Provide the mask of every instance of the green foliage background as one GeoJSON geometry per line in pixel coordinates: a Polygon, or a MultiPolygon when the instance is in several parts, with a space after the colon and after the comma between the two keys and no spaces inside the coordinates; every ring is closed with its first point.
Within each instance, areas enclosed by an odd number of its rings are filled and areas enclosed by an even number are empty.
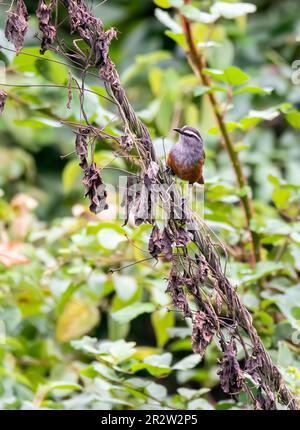
{"type": "MultiPolygon", "coordinates": [[[[1,331],[7,335],[0,341],[0,409],[81,409],[146,408],[219,409],[248,407],[245,397],[229,398],[220,390],[217,372],[218,347],[212,343],[202,361],[191,350],[191,327],[171,307],[165,291],[169,267],[166,262],[145,261],[111,274],[109,268],[119,268],[149,257],[147,246],[150,226],[121,226],[122,222],[114,219],[115,200],[109,195],[110,209],[97,217],[90,214],[83,193],[80,170],[75,156],[59,157],[74,151],[74,135],[71,127],[61,126],[60,119],[79,123],[79,104],[74,90],[71,109],[67,110],[67,90],[57,86],[68,85],[68,68],[60,64],[2,50],[0,56],[6,67],[0,78],[13,87],[3,87],[10,95],[0,123],[0,229],[0,309],[1,331]]],[[[206,187],[205,220],[228,247],[229,259],[227,272],[236,285],[244,302],[253,314],[254,324],[274,361],[280,368],[288,385],[297,397],[300,393],[300,294],[299,139],[300,119],[299,106],[300,86],[292,83],[292,63],[299,58],[300,25],[297,2],[258,0],[256,13],[232,19],[220,19],[214,25],[200,23],[194,10],[186,11],[193,17],[196,42],[214,41],[213,46],[204,48],[210,67],[207,73],[213,77],[214,88],[223,103],[230,107],[226,121],[249,179],[257,215],[251,227],[259,233],[263,246],[263,258],[255,268],[250,267],[245,257],[249,247],[243,212],[239,204],[241,190],[236,189],[235,176],[227,155],[220,143],[220,136],[205,94],[208,89],[200,85],[189,67],[182,48],[183,38],[171,5],[177,0],[136,1],[118,0],[98,5],[94,2],[95,11],[107,27],[114,25],[119,31],[118,39],[111,44],[111,56],[117,66],[130,100],[150,130],[158,153],[163,157],[162,135],[167,150],[176,137],[169,131],[174,127],[187,123],[200,129],[205,137],[207,158],[205,168],[206,187]]],[[[106,94],[97,77],[89,76],[88,87],[99,94],[86,93],[85,108],[90,121],[117,135],[120,125],[112,105],[100,96],[106,94]]],[[[123,159],[115,160],[112,146],[100,140],[96,145],[96,161],[101,166],[132,169],[123,159]]],[[[24,52],[39,55],[36,19],[32,15],[24,52]]],[[[120,171],[111,168],[103,171],[104,181],[117,186],[120,171]]],[[[11,47],[4,37],[5,14],[1,13],[0,45],[11,47]]],[[[197,9],[208,10],[213,1],[193,2],[197,9]]],[[[28,9],[34,12],[36,2],[27,0],[28,9]]]]}

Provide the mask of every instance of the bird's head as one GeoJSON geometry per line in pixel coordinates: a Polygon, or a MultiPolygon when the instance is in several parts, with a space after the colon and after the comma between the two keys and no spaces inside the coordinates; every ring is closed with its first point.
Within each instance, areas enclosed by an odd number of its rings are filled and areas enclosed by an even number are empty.
{"type": "Polygon", "coordinates": [[[197,129],[193,127],[186,125],[181,128],[174,128],[174,132],[175,131],[181,135],[181,142],[188,145],[203,145],[203,140],[201,135],[197,129]]]}

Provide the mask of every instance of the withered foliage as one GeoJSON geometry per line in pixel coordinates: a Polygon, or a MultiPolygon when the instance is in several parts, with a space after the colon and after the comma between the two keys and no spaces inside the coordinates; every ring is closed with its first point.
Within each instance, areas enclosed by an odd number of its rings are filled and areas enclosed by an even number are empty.
{"type": "Polygon", "coordinates": [[[56,29],[54,25],[51,25],[51,19],[53,11],[56,5],[56,0],[51,0],[48,6],[45,0],[40,0],[36,13],[37,19],[38,17],[39,27],[43,34],[40,53],[44,54],[48,47],[53,44],[54,40],[56,36],[56,29]]]}
{"type": "Polygon", "coordinates": [[[166,290],[171,296],[174,306],[182,312],[184,317],[192,318],[192,312],[188,303],[187,297],[184,291],[184,285],[185,285],[181,276],[175,265],[173,264],[169,277],[168,281],[167,290],[166,290]]]}
{"type": "Polygon", "coordinates": [[[155,224],[150,235],[148,248],[150,253],[152,257],[157,258],[161,253],[169,262],[173,256],[173,246],[181,246],[185,247],[190,240],[189,234],[182,228],[174,231],[171,229],[170,225],[165,226],[162,231],[155,224]]]}
{"type": "Polygon", "coordinates": [[[277,410],[275,397],[272,391],[268,390],[268,393],[264,395],[261,387],[258,387],[257,392],[255,399],[255,405],[254,405],[256,410],[277,410]]]}
{"type": "Polygon", "coordinates": [[[193,316],[192,320],[193,324],[192,335],[192,344],[193,352],[199,354],[201,358],[204,356],[207,346],[212,342],[216,329],[215,323],[211,316],[206,313],[202,311],[197,311],[193,316]]]}
{"type": "MultiPolygon", "coordinates": [[[[111,42],[117,35],[116,29],[111,28],[104,32],[102,20],[95,17],[84,0],[60,0],[67,10],[72,33],[77,33],[90,46],[90,53],[85,57],[82,51],[76,53],[84,63],[84,69],[97,66],[100,79],[104,81],[109,94],[117,105],[124,127],[124,135],[118,139],[122,151],[127,151],[129,160],[134,144],[140,157],[141,173],[128,177],[123,202],[126,211],[125,224],[132,212],[136,224],[151,223],[153,227],[149,241],[149,251],[152,257],[157,258],[161,256],[172,263],[167,286],[173,305],[184,317],[192,319],[192,349],[202,357],[208,345],[215,339],[219,342],[223,353],[220,363],[219,375],[222,388],[227,394],[236,395],[242,390],[247,394],[255,409],[275,409],[277,399],[291,409],[298,409],[297,403],[284,383],[279,371],[266,352],[252,322],[251,315],[241,302],[233,285],[222,269],[218,247],[213,244],[209,232],[190,209],[184,200],[179,197],[170,175],[165,173],[155,153],[148,129],[138,118],[126,95],[115,66],[109,56],[109,47],[111,42]],[[168,222],[161,230],[156,224],[155,211],[158,200],[168,213],[168,222]],[[237,341],[243,352],[245,363],[243,369],[237,358],[237,341]],[[250,392],[246,381],[248,376],[256,385],[256,391],[250,392]],[[190,241],[194,242],[192,247],[187,246],[190,241]],[[194,228],[187,227],[192,221],[194,228]],[[247,345],[243,338],[246,332],[247,345]],[[156,185],[160,185],[160,190],[156,191],[156,185]]],[[[90,200],[90,210],[95,213],[107,208],[105,187],[102,180],[100,170],[93,161],[89,165],[88,156],[88,140],[98,135],[83,114],[87,124],[76,132],[76,149],[83,172],[83,182],[86,193],[90,200]]],[[[21,49],[27,29],[28,14],[23,0],[17,0],[13,10],[9,13],[5,33],[7,38],[14,43],[17,51],[21,49]]],[[[36,12],[43,35],[41,50],[43,52],[55,42],[56,29],[51,20],[56,0],[40,0],[36,12]]],[[[0,113],[3,109],[7,94],[0,91],[0,113]]],[[[72,83],[71,78],[68,86],[69,102],[72,83]]],[[[68,58],[68,51],[62,53],[68,58]]]]}
{"type": "Polygon", "coordinates": [[[232,395],[236,395],[242,390],[243,386],[244,376],[237,359],[237,350],[235,341],[232,339],[227,343],[225,344],[225,348],[223,357],[220,362],[220,369],[218,372],[220,379],[221,386],[224,392],[232,395]]]}
{"type": "Polygon", "coordinates": [[[4,110],[5,104],[7,99],[7,95],[8,96],[6,92],[2,90],[0,90],[0,114],[2,114],[4,110]]]}
{"type": "Polygon", "coordinates": [[[132,136],[128,133],[124,132],[126,133],[120,137],[120,147],[125,151],[126,151],[130,152],[134,145],[134,142],[132,136]]]}
{"type": "Polygon", "coordinates": [[[108,56],[109,46],[113,38],[117,36],[117,32],[113,27],[106,31],[103,30],[103,25],[101,20],[93,16],[90,10],[84,1],[80,0],[63,1],[67,6],[71,25],[71,29],[73,33],[77,31],[80,35],[90,46],[94,57],[94,65],[97,66],[105,65],[108,60],[108,56]]]}
{"type": "Polygon", "coordinates": [[[85,195],[89,197],[91,203],[90,208],[91,212],[96,213],[96,214],[104,210],[108,209],[108,205],[106,201],[107,193],[105,189],[105,185],[103,184],[102,179],[99,168],[97,167],[95,162],[92,162],[91,165],[84,169],[84,174],[83,183],[85,187],[86,191],[85,195]]]}
{"type": "Polygon", "coordinates": [[[127,184],[131,189],[126,191],[123,198],[123,205],[126,206],[126,212],[130,209],[134,217],[135,223],[137,225],[144,223],[148,223],[153,224],[155,221],[155,212],[158,199],[158,187],[157,189],[158,181],[157,174],[159,170],[158,164],[154,162],[150,162],[146,171],[145,171],[140,175],[138,180],[134,180],[131,178],[127,184]]]}
{"type": "Polygon", "coordinates": [[[23,0],[17,0],[16,4],[11,12],[9,12],[7,22],[6,21],[5,34],[6,38],[13,43],[17,52],[18,52],[22,49],[25,35],[28,29],[28,19],[29,17],[26,6],[23,0]]]}
{"type": "Polygon", "coordinates": [[[129,175],[131,176],[127,176],[126,180],[125,191],[123,194],[122,203],[121,201],[121,206],[125,208],[125,216],[123,226],[125,226],[128,222],[130,213],[135,202],[140,199],[140,177],[133,175],[129,175]]]}
{"type": "Polygon", "coordinates": [[[81,128],[80,128],[76,134],[75,147],[76,152],[80,160],[80,164],[79,162],[80,167],[84,170],[88,167],[88,137],[90,133],[89,129],[81,128]]]}
{"type": "Polygon", "coordinates": [[[108,209],[108,205],[106,201],[107,193],[101,177],[100,171],[95,162],[92,162],[89,166],[88,161],[88,138],[90,133],[90,129],[80,128],[76,134],[75,147],[76,152],[80,160],[79,165],[83,170],[84,174],[82,182],[85,188],[85,196],[88,196],[90,201],[90,211],[96,214],[104,210],[108,209]]]}

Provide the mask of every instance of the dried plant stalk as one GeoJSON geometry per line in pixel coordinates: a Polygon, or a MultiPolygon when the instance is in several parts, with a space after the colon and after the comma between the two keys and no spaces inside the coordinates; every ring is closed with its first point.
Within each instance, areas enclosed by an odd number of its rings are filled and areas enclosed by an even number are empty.
{"type": "MultiPolygon", "coordinates": [[[[153,224],[153,229],[149,243],[149,251],[154,258],[163,255],[172,262],[167,289],[172,299],[173,305],[187,318],[191,318],[193,327],[192,344],[194,351],[203,356],[206,348],[216,336],[223,352],[219,372],[221,385],[224,391],[233,395],[245,390],[256,409],[276,409],[276,398],[290,409],[299,409],[296,401],[284,383],[278,368],[273,364],[262,343],[252,323],[251,315],[241,302],[235,289],[222,269],[217,248],[213,243],[204,222],[183,202],[179,191],[157,157],[147,128],[138,118],[125,93],[115,66],[109,56],[109,45],[116,34],[115,28],[104,31],[102,21],[94,16],[84,0],[62,0],[68,11],[72,33],[78,33],[90,47],[90,54],[86,59],[85,67],[98,67],[99,77],[105,82],[108,92],[113,96],[124,124],[124,135],[119,140],[121,148],[127,151],[129,158],[133,143],[141,158],[141,172],[137,181],[142,185],[142,190],[138,195],[138,205],[133,208],[131,196],[127,210],[133,210],[137,222],[149,222],[153,224]],[[157,198],[168,199],[169,218],[166,227],[161,231],[150,213],[142,214],[143,204],[148,200],[152,185],[167,185],[167,191],[162,187],[153,201],[155,206],[157,198]],[[237,343],[244,349],[245,363],[242,368],[237,359],[237,343]],[[198,250],[194,253],[188,252],[187,245],[192,241],[198,250]],[[196,309],[191,309],[187,296],[194,298],[196,309]],[[182,252],[174,253],[174,243],[182,252]],[[247,345],[243,338],[247,337],[247,345]],[[225,337],[224,330],[229,336],[225,337]]],[[[103,186],[94,164],[88,165],[86,140],[88,132],[79,129],[76,140],[76,149],[80,159],[80,164],[85,173],[84,184],[92,201],[97,207],[100,203],[97,190],[103,186]]],[[[87,128],[92,134],[96,131],[87,122],[87,128]]],[[[130,176],[127,187],[133,180],[130,176]]],[[[102,194],[103,204],[106,196],[102,194]]],[[[129,187],[126,193],[130,196],[129,187]]]]}

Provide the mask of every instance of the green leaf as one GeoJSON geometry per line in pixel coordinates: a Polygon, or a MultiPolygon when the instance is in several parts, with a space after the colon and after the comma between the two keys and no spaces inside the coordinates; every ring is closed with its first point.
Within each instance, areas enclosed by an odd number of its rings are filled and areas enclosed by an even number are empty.
{"type": "Polygon", "coordinates": [[[151,355],[147,356],[144,360],[145,363],[155,365],[153,366],[162,367],[170,367],[172,359],[172,354],[168,353],[164,353],[160,355],[151,355]]]}
{"type": "Polygon", "coordinates": [[[295,128],[298,129],[300,129],[300,112],[294,110],[285,114],[285,119],[286,117],[287,122],[295,128]]]}
{"type": "Polygon", "coordinates": [[[154,3],[158,6],[164,9],[169,9],[167,8],[174,7],[179,8],[183,6],[184,2],[183,0],[154,0],[154,3]]]}
{"type": "Polygon", "coordinates": [[[198,398],[203,395],[206,394],[211,391],[209,388],[202,388],[198,390],[186,388],[179,388],[177,391],[179,394],[181,396],[188,400],[191,400],[195,398],[198,398]]]}
{"type": "Polygon", "coordinates": [[[206,93],[210,90],[210,87],[206,86],[198,86],[194,89],[194,93],[193,91],[195,97],[200,96],[206,93]]]}
{"type": "Polygon", "coordinates": [[[112,313],[112,318],[120,323],[126,323],[134,319],[140,315],[144,313],[150,313],[154,311],[155,310],[155,306],[151,303],[135,303],[131,305],[130,305],[112,313]]]}
{"type": "Polygon", "coordinates": [[[278,117],[281,113],[275,108],[269,108],[269,109],[257,111],[258,110],[250,110],[250,111],[247,116],[243,118],[240,120],[240,124],[245,128],[243,129],[247,129],[252,126],[253,126],[262,121],[271,121],[278,117]]]}
{"type": "Polygon", "coordinates": [[[249,114],[248,115],[249,118],[257,118],[268,121],[274,120],[276,118],[280,115],[280,113],[277,109],[273,108],[268,108],[270,109],[263,110],[257,111],[259,110],[250,110],[249,114]]]}
{"type": "Polygon", "coordinates": [[[181,7],[180,11],[186,18],[195,22],[201,22],[199,23],[209,24],[215,22],[218,17],[218,15],[200,11],[200,10],[195,7],[191,5],[183,5],[185,6],[181,7]]]}
{"type": "Polygon", "coordinates": [[[269,177],[268,178],[269,182],[276,186],[279,186],[280,184],[281,183],[279,178],[278,177],[271,174],[267,176],[269,177]]]}
{"type": "Polygon", "coordinates": [[[182,33],[177,33],[173,32],[170,30],[166,30],[164,34],[173,40],[179,45],[184,48],[185,48],[187,44],[186,41],[185,35],[182,33]]]}
{"type": "Polygon", "coordinates": [[[174,370],[187,370],[192,369],[198,365],[196,364],[199,364],[201,360],[201,356],[200,358],[199,354],[191,354],[178,362],[174,365],[172,366],[174,370]]]}
{"type": "Polygon", "coordinates": [[[157,115],[156,120],[156,124],[158,129],[161,134],[161,135],[166,136],[168,135],[173,114],[174,106],[174,99],[172,94],[168,93],[163,95],[160,101],[159,111],[159,115],[157,115]]]}
{"type": "Polygon", "coordinates": [[[289,205],[289,200],[292,195],[292,193],[290,190],[278,187],[274,189],[272,194],[272,198],[275,204],[278,209],[287,209],[289,205]]]}
{"type": "Polygon", "coordinates": [[[212,410],[213,408],[213,407],[208,401],[203,398],[199,398],[191,401],[188,404],[188,409],[191,410],[212,410]]]}
{"type": "Polygon", "coordinates": [[[247,117],[245,117],[240,120],[240,123],[244,129],[245,130],[249,129],[250,127],[254,126],[264,119],[256,117],[251,118],[247,117]]]}
{"type": "Polygon", "coordinates": [[[102,228],[97,234],[97,239],[100,245],[104,248],[108,250],[112,250],[117,248],[120,243],[126,240],[126,238],[122,235],[117,232],[116,229],[112,228],[102,228]]]}
{"type": "Polygon", "coordinates": [[[295,306],[300,303],[300,284],[298,284],[285,290],[284,294],[280,294],[272,295],[271,298],[275,300],[278,307],[282,313],[287,319],[291,323],[292,327],[299,331],[300,329],[300,321],[298,317],[298,311],[295,312],[295,306]]]}
{"type": "MultiPolygon", "coordinates": [[[[72,341],[71,344],[75,349],[84,351],[84,352],[98,356],[103,356],[103,358],[109,362],[117,363],[123,362],[129,359],[136,351],[135,346],[135,342],[127,342],[122,339],[114,341],[104,340],[106,341],[99,341],[95,338],[85,336],[79,340],[72,341]]],[[[99,368],[94,367],[95,370],[99,371],[99,368]]]]}
{"type": "Polygon", "coordinates": [[[62,62],[61,58],[57,56],[51,52],[47,51],[44,55],[40,54],[38,47],[27,47],[22,50],[22,53],[26,53],[31,55],[24,55],[20,54],[14,58],[13,65],[18,71],[27,73],[29,72],[34,73],[39,75],[43,78],[58,85],[65,85],[68,81],[68,71],[66,66],[58,62],[62,62]]]}
{"type": "Polygon", "coordinates": [[[16,120],[14,120],[15,123],[20,126],[33,128],[34,129],[47,128],[51,128],[55,127],[57,128],[63,126],[60,122],[47,118],[40,117],[36,118],[32,117],[30,119],[16,120]]]}
{"type": "Polygon", "coordinates": [[[270,275],[274,275],[278,273],[286,271],[285,270],[285,266],[281,263],[279,263],[271,261],[262,261],[258,263],[257,262],[256,268],[252,270],[246,270],[246,273],[241,272],[239,279],[245,284],[251,284],[259,280],[260,279],[270,275]]]}
{"type": "Polygon", "coordinates": [[[100,318],[100,314],[96,304],[93,304],[85,300],[81,299],[76,299],[72,298],[64,307],[63,312],[59,316],[57,320],[56,331],[56,337],[59,342],[66,342],[83,335],[87,333],[94,327],[99,323],[100,318]]]}
{"type": "Polygon", "coordinates": [[[213,5],[210,9],[211,13],[221,16],[227,19],[233,19],[246,15],[250,13],[254,13],[256,11],[256,7],[254,4],[250,3],[242,2],[244,3],[236,2],[232,3],[226,2],[217,2],[213,4],[213,5]]]}
{"type": "Polygon", "coordinates": [[[149,363],[136,363],[131,365],[130,370],[135,373],[136,372],[143,370],[147,370],[152,376],[157,377],[165,376],[172,372],[172,369],[169,367],[161,367],[153,365],[149,363]]]}
{"type": "Polygon", "coordinates": [[[82,174],[82,170],[79,165],[77,159],[76,159],[69,161],[64,168],[62,173],[62,177],[63,189],[65,193],[69,193],[72,189],[78,178],[80,178],[82,174]]]}
{"type": "Polygon", "coordinates": [[[203,71],[204,74],[209,76],[215,79],[219,80],[223,80],[224,74],[224,72],[223,71],[218,69],[204,68],[203,71]]]}
{"type": "Polygon", "coordinates": [[[297,365],[299,363],[294,363],[295,359],[294,361],[293,355],[289,348],[287,343],[283,341],[279,341],[278,343],[278,347],[277,364],[283,368],[287,368],[292,365],[295,364],[297,365]]]}
{"type": "Polygon", "coordinates": [[[169,339],[169,332],[168,330],[174,326],[174,313],[170,312],[166,309],[161,309],[156,311],[151,314],[151,320],[155,333],[157,344],[159,347],[163,347],[165,344],[169,339]]]}
{"type": "Polygon", "coordinates": [[[115,288],[116,291],[121,300],[125,302],[130,300],[134,295],[137,289],[137,284],[136,280],[133,276],[129,276],[121,275],[114,273],[113,276],[113,280],[115,288]]]}
{"type": "Polygon", "coordinates": [[[171,366],[172,355],[169,353],[165,353],[160,355],[151,355],[146,357],[142,363],[135,363],[131,365],[131,371],[136,372],[142,370],[146,370],[152,375],[156,377],[160,377],[160,376],[169,374],[172,370],[171,366]]]}
{"type": "Polygon", "coordinates": [[[273,89],[268,87],[262,88],[263,87],[251,86],[245,86],[241,88],[239,88],[233,91],[233,94],[236,95],[243,93],[251,93],[255,94],[268,95],[272,93],[273,89]]]}
{"type": "Polygon", "coordinates": [[[167,396],[167,390],[163,385],[155,383],[156,382],[151,382],[150,384],[146,386],[146,392],[156,399],[161,400],[165,399],[167,396]]]}
{"type": "Polygon", "coordinates": [[[149,80],[150,86],[152,91],[155,96],[159,96],[161,87],[163,71],[159,68],[155,67],[157,68],[152,68],[149,72],[149,80]]]}
{"type": "MultiPolygon", "coordinates": [[[[240,123],[231,121],[227,121],[229,122],[226,122],[226,127],[228,131],[228,132],[232,132],[237,129],[241,129],[243,128],[240,123]]],[[[217,126],[209,129],[208,132],[209,134],[213,134],[214,135],[220,133],[220,130],[218,126],[217,126]]]]}
{"type": "Polygon", "coordinates": [[[53,382],[47,386],[48,390],[48,392],[55,390],[82,390],[82,386],[78,385],[80,384],[70,382],[68,381],[57,381],[53,382]]]}
{"type": "Polygon", "coordinates": [[[235,152],[241,152],[241,151],[249,149],[250,145],[242,142],[241,142],[234,144],[234,148],[235,152]]]}
{"type": "Polygon", "coordinates": [[[295,319],[300,321],[300,307],[295,306],[295,308],[294,306],[291,310],[292,315],[295,319]]]}
{"type": "Polygon", "coordinates": [[[168,0],[154,0],[154,3],[158,6],[162,8],[167,9],[171,7],[170,1],[168,0]]]}
{"type": "Polygon", "coordinates": [[[155,9],[154,13],[157,19],[174,33],[182,33],[182,30],[180,25],[171,17],[169,13],[160,9],[155,9]]]}
{"type": "Polygon", "coordinates": [[[229,66],[231,67],[227,67],[224,71],[224,75],[223,80],[229,84],[232,85],[240,85],[248,81],[249,80],[249,76],[239,68],[234,66],[229,66]]]}
{"type": "Polygon", "coordinates": [[[203,73],[217,80],[221,80],[229,84],[230,85],[240,85],[248,81],[249,80],[249,76],[239,68],[235,66],[229,66],[222,71],[222,70],[205,68],[203,73]]]}

